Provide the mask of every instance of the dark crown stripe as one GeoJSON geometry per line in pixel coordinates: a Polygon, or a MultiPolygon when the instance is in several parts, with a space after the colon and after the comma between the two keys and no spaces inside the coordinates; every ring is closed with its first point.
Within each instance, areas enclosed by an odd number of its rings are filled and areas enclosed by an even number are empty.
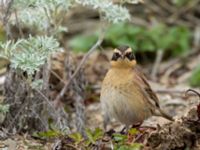
{"type": "Polygon", "coordinates": [[[123,45],[116,48],[122,52],[126,51],[129,47],[130,46],[123,45]]]}

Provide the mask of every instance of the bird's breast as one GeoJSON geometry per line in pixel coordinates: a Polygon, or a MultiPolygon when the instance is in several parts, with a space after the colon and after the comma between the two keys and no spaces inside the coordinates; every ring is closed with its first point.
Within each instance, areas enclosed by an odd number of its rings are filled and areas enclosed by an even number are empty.
{"type": "Polygon", "coordinates": [[[127,124],[131,124],[141,122],[146,118],[149,116],[149,110],[145,108],[145,105],[141,94],[134,85],[132,81],[133,79],[133,73],[128,70],[127,70],[123,72],[113,71],[112,70],[107,73],[102,86],[101,94],[101,98],[100,96],[103,111],[104,111],[111,117],[113,117],[123,123],[127,124]]]}

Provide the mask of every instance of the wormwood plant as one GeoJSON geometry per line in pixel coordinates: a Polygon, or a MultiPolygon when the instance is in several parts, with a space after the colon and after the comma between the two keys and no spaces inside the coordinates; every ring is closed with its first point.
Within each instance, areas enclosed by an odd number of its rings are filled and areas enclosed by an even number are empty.
{"type": "Polygon", "coordinates": [[[118,1],[114,4],[111,0],[27,0],[29,1],[21,0],[12,0],[8,1],[1,1],[0,5],[4,15],[0,15],[8,36],[8,41],[0,43],[0,57],[1,57],[10,61],[9,71],[7,77],[5,85],[6,105],[10,105],[9,110],[11,110],[7,114],[3,126],[11,132],[29,131],[33,131],[37,130],[42,131],[49,129],[48,122],[49,124],[49,117],[55,121],[55,126],[61,129],[68,126],[66,119],[66,115],[62,110],[62,115],[56,112],[52,105],[47,99],[48,95],[49,67],[49,59],[51,54],[62,49],[59,45],[57,38],[60,33],[67,32],[68,28],[62,25],[63,20],[68,12],[79,5],[91,8],[99,12],[102,19],[112,23],[118,23],[130,19],[130,15],[127,9],[120,4],[127,2],[130,3],[136,3],[140,0],[128,0],[118,1]],[[11,30],[13,26],[17,27],[19,34],[17,39],[13,37],[11,30]],[[23,33],[24,28],[28,29],[28,34],[23,33]],[[38,85],[42,85],[40,91],[38,86],[38,85]]]}
{"type": "MultiPolygon", "coordinates": [[[[9,40],[5,43],[1,42],[0,45],[1,53],[1,57],[3,57],[10,60],[11,66],[15,69],[20,69],[27,72],[28,74],[32,74],[39,69],[39,66],[43,65],[48,56],[53,52],[57,51],[59,49],[59,45],[56,39],[56,35],[61,32],[67,32],[67,28],[61,25],[65,15],[74,7],[81,5],[95,9],[101,13],[104,19],[112,23],[116,23],[131,19],[127,9],[119,5],[113,3],[109,0],[47,0],[31,0],[27,1],[21,0],[14,0],[11,9],[11,13],[15,14],[18,17],[11,16],[9,22],[10,25],[14,25],[19,26],[22,28],[26,27],[34,31],[39,34],[43,34],[35,37],[31,36],[27,39],[18,39],[17,41],[9,40]],[[13,55],[17,52],[17,56],[13,55]],[[28,61],[24,59],[31,59],[28,61]],[[34,59],[37,61],[30,61],[34,59]]],[[[128,2],[136,3],[136,0],[131,1],[129,0],[128,2]]]]}

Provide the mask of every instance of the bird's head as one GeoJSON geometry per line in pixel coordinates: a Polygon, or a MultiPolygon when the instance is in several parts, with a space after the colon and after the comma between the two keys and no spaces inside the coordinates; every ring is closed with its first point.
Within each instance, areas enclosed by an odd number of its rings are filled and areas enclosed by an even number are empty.
{"type": "Polygon", "coordinates": [[[120,46],[116,48],[115,47],[111,61],[111,66],[113,67],[117,67],[124,68],[131,67],[131,68],[135,66],[136,64],[135,56],[132,51],[132,49],[128,46],[120,46]]]}

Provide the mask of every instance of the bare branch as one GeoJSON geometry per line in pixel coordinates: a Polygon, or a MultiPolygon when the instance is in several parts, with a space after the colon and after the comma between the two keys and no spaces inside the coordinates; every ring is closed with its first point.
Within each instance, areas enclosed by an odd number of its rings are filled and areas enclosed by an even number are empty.
{"type": "Polygon", "coordinates": [[[10,0],[8,3],[7,9],[3,19],[3,24],[6,25],[8,21],[10,14],[10,10],[12,5],[14,1],[15,0],[10,0]]]}
{"type": "Polygon", "coordinates": [[[154,63],[153,69],[151,73],[151,77],[154,82],[156,80],[159,67],[160,64],[162,60],[163,56],[163,51],[165,50],[160,49],[162,50],[158,50],[156,55],[156,59],[154,63]]]}
{"type": "Polygon", "coordinates": [[[54,101],[55,107],[57,107],[60,99],[64,96],[65,92],[68,90],[69,86],[72,82],[72,81],[76,76],[86,61],[92,52],[95,51],[98,46],[100,46],[101,42],[102,43],[104,36],[105,31],[102,31],[100,36],[99,37],[97,41],[91,48],[84,56],[80,63],[73,74],[72,75],[68,81],[64,86],[60,93],[59,93],[54,101]]]}

